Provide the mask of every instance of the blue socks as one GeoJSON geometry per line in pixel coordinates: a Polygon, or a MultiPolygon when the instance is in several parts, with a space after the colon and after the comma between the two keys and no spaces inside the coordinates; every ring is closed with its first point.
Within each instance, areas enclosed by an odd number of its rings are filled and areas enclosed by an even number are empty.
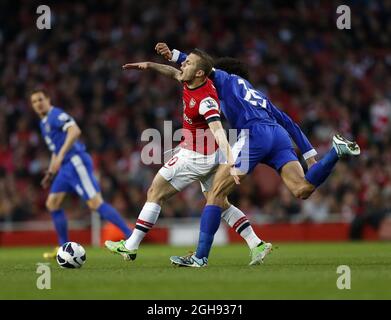
{"type": "Polygon", "coordinates": [[[311,167],[307,172],[305,176],[306,180],[316,187],[320,185],[327,179],[338,160],[339,159],[337,153],[333,147],[322,159],[311,167]]]}
{"type": "MultiPolygon", "coordinates": [[[[119,227],[126,237],[130,237],[132,232],[130,228],[126,224],[126,223],[122,218],[116,209],[115,209],[107,203],[103,203],[97,210],[103,219],[107,220],[119,227]]],[[[60,246],[69,241],[68,236],[67,220],[65,215],[64,210],[60,209],[61,210],[56,210],[51,212],[52,218],[58,237],[58,241],[60,246]]]]}
{"type": "Polygon", "coordinates": [[[56,210],[51,212],[52,219],[57,233],[58,238],[58,242],[60,246],[67,242],[68,242],[68,237],[67,220],[64,211],[60,209],[61,210],[56,210]]]}
{"type": "Polygon", "coordinates": [[[97,210],[97,211],[103,219],[107,220],[115,225],[125,234],[126,238],[129,238],[133,231],[129,228],[124,220],[116,209],[107,203],[104,202],[97,210]]]}
{"type": "Polygon", "coordinates": [[[218,229],[220,224],[221,218],[222,209],[218,206],[212,205],[206,205],[204,209],[201,217],[200,228],[199,240],[197,250],[195,256],[200,259],[205,257],[208,258],[211,247],[213,242],[214,236],[218,229]]]}

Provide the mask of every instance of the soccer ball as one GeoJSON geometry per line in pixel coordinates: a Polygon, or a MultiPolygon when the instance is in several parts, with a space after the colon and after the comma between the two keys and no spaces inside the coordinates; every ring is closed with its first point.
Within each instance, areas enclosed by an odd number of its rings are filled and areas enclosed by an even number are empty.
{"type": "Polygon", "coordinates": [[[58,264],[63,268],[79,268],[85,263],[86,259],[86,253],[84,248],[80,244],[73,242],[66,242],[59,248],[56,257],[58,264]]]}

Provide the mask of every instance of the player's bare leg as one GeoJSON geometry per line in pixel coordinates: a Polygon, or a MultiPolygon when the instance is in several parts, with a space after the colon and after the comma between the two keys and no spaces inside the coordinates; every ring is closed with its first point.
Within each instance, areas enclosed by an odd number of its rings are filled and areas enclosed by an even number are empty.
{"type": "Polygon", "coordinates": [[[94,197],[89,200],[86,201],[86,203],[90,210],[95,211],[102,205],[104,201],[103,200],[101,193],[97,193],[94,197]]]}
{"type": "MultiPolygon", "coordinates": [[[[208,192],[207,197],[207,205],[217,205],[223,209],[227,209],[227,202],[228,204],[227,198],[230,193],[234,190],[236,184],[234,179],[230,172],[231,169],[230,166],[222,164],[218,168],[214,177],[212,189],[208,192]]],[[[246,175],[237,170],[237,172],[241,182],[245,179],[246,175]]]]}
{"type": "MultiPolygon", "coordinates": [[[[250,222],[246,216],[241,210],[230,203],[227,196],[224,201],[224,206],[223,204],[221,218],[239,235],[246,241],[250,249],[251,250],[256,247],[263,242],[256,234],[253,229],[250,222]]],[[[205,199],[208,199],[209,192],[204,192],[205,199]]]]}
{"type": "MultiPolygon", "coordinates": [[[[214,177],[212,189],[207,195],[207,205],[219,206],[222,210],[221,217],[231,227],[246,241],[250,249],[253,250],[264,243],[255,233],[248,219],[242,211],[229,203],[228,199],[228,195],[232,192],[236,185],[235,180],[231,174],[231,168],[226,165],[220,165],[214,177]]],[[[241,182],[245,179],[246,175],[242,173],[237,169],[236,170],[241,182]]]]}
{"type": "Polygon", "coordinates": [[[125,260],[135,260],[136,258],[138,247],[148,232],[156,222],[159,216],[163,203],[178,192],[169,182],[158,173],[157,173],[147,193],[147,201],[141,211],[136,223],[136,226],[131,236],[126,241],[124,240],[118,242],[108,241],[105,242],[106,247],[113,252],[122,255],[125,260]]]}
{"type": "MultiPolygon", "coordinates": [[[[47,210],[51,213],[52,217],[58,236],[60,245],[68,241],[67,221],[66,221],[63,210],[61,208],[63,202],[66,196],[65,191],[60,193],[53,193],[49,194],[46,202],[46,206],[47,210]]],[[[52,251],[44,252],[42,256],[46,259],[55,259],[59,246],[56,246],[52,251]]]]}
{"type": "Polygon", "coordinates": [[[301,164],[297,161],[292,161],[285,164],[281,170],[281,176],[285,184],[295,197],[305,200],[324,182],[331,173],[339,158],[347,156],[358,156],[360,153],[360,148],[356,142],[348,140],[341,135],[337,134],[333,138],[332,142],[333,146],[329,152],[318,162],[312,165],[305,175],[301,164]]]}
{"type": "MultiPolygon", "coordinates": [[[[228,195],[232,192],[236,185],[229,166],[225,165],[220,165],[215,176],[212,190],[208,194],[207,204],[220,206],[224,210],[222,213],[222,218],[244,238],[249,246],[251,259],[250,265],[256,265],[262,263],[267,254],[271,252],[272,248],[272,244],[264,242],[256,235],[244,213],[234,206],[227,208],[228,199],[228,195]]],[[[236,169],[241,182],[245,179],[246,175],[236,169]]]]}
{"type": "Polygon", "coordinates": [[[282,179],[284,183],[291,192],[295,197],[303,200],[308,198],[315,190],[315,186],[309,183],[305,178],[304,170],[301,165],[298,161],[291,161],[284,165],[281,170],[280,174],[282,179]]]}
{"type": "MultiPolygon", "coordinates": [[[[242,211],[230,204],[227,197],[233,190],[236,184],[235,180],[231,174],[231,168],[226,165],[220,165],[215,175],[213,182],[213,186],[211,190],[204,195],[207,197],[207,205],[218,206],[223,210],[221,217],[245,239],[250,248],[250,254],[251,258],[250,265],[254,265],[262,263],[267,254],[271,252],[272,246],[270,243],[265,243],[260,239],[258,237],[253,230],[250,223],[242,211]]],[[[207,259],[199,259],[193,253],[192,255],[182,256],[172,256],[170,259],[174,265],[190,267],[203,267],[207,265],[207,259]]],[[[241,182],[247,176],[238,171],[238,175],[241,182]]]]}
{"type": "Polygon", "coordinates": [[[238,208],[230,203],[226,197],[224,207],[222,207],[222,211],[221,218],[240,236],[245,240],[250,250],[251,261],[250,265],[257,264],[261,261],[258,256],[259,249],[262,245],[265,242],[257,236],[249,220],[245,214],[238,208]]]}
{"type": "Polygon", "coordinates": [[[178,192],[169,182],[158,173],[157,173],[147,193],[147,202],[153,202],[158,204],[161,206],[163,205],[165,201],[166,201],[178,192]]]}

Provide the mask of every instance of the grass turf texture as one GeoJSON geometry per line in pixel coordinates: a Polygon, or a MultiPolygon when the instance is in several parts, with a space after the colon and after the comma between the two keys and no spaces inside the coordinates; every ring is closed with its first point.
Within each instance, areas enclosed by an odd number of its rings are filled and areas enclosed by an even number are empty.
{"type": "Polygon", "coordinates": [[[54,260],[50,262],[52,275],[51,290],[37,290],[36,281],[39,275],[36,271],[36,263],[43,262],[42,253],[46,248],[0,248],[0,299],[376,299],[391,299],[391,256],[390,245],[386,243],[276,244],[279,248],[274,250],[263,265],[252,267],[247,266],[249,259],[247,247],[243,245],[234,245],[213,248],[209,266],[201,269],[172,267],[168,259],[170,255],[186,253],[188,248],[143,245],[135,262],[122,261],[122,257],[111,254],[103,248],[99,249],[86,248],[87,254],[87,263],[80,269],[61,269],[54,260]],[[336,270],[339,265],[348,265],[351,269],[351,290],[338,290],[336,286],[337,276],[336,270]]]}

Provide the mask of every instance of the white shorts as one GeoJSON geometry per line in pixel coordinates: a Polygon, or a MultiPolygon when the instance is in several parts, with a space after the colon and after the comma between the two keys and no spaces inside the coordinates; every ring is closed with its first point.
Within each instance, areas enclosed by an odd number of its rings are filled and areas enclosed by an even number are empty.
{"type": "Polygon", "coordinates": [[[182,148],[179,148],[178,152],[159,170],[160,175],[170,183],[176,190],[181,191],[194,181],[200,181],[202,192],[208,192],[212,186],[214,175],[218,166],[218,151],[210,155],[204,155],[194,151],[182,148]]]}

